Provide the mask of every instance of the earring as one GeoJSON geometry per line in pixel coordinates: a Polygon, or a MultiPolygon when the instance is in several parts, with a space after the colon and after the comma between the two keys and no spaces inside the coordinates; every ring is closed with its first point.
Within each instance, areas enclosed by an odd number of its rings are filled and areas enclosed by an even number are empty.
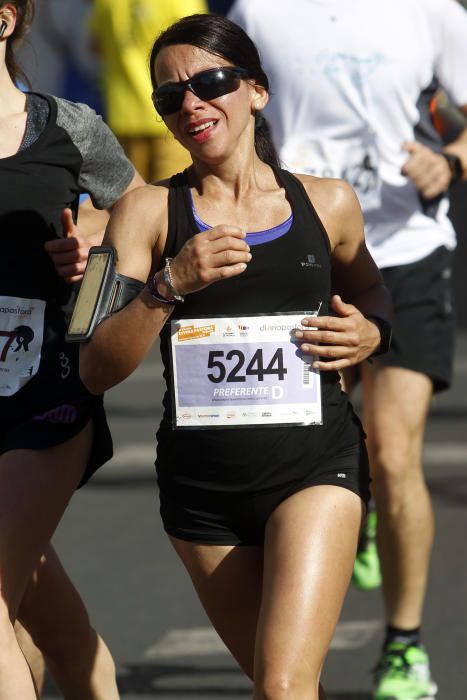
{"type": "Polygon", "coordinates": [[[0,27],[0,38],[3,38],[3,36],[8,26],[7,22],[3,20],[2,21],[0,27]]]}

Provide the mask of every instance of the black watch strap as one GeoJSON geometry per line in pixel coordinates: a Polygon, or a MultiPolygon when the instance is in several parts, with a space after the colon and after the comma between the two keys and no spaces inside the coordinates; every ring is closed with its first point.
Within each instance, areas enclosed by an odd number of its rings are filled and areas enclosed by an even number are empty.
{"type": "Polygon", "coordinates": [[[451,184],[455,183],[462,179],[463,175],[463,169],[461,159],[457,155],[450,153],[442,151],[441,154],[446,160],[449,166],[451,174],[451,184]]]}
{"type": "Polygon", "coordinates": [[[371,321],[375,323],[378,327],[380,331],[380,338],[381,338],[379,347],[374,351],[370,357],[376,357],[386,353],[389,351],[391,345],[392,335],[392,327],[390,323],[385,319],[376,315],[365,315],[366,319],[371,321]]]}

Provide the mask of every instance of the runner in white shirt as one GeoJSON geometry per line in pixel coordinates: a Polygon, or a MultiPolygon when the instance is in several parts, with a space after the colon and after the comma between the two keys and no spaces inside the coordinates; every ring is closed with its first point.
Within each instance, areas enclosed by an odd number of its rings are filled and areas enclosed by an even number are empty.
{"type": "Polygon", "coordinates": [[[378,535],[388,627],[383,656],[376,675],[375,698],[405,700],[433,697],[437,689],[429,677],[428,658],[420,642],[420,625],[433,533],[431,504],[422,469],[422,437],[432,392],[450,386],[454,328],[450,283],[452,250],[456,247],[455,233],[447,215],[449,203],[446,194],[453,181],[467,178],[467,129],[444,149],[431,121],[429,105],[440,84],[452,100],[467,115],[467,13],[456,0],[293,0],[285,5],[262,0],[237,0],[228,16],[246,29],[257,45],[270,80],[272,96],[266,113],[284,166],[296,171],[347,179],[358,193],[365,217],[367,243],[393,295],[396,310],[392,351],[376,362],[358,368],[363,390],[363,410],[372,467],[372,490],[378,512],[378,535]]]}

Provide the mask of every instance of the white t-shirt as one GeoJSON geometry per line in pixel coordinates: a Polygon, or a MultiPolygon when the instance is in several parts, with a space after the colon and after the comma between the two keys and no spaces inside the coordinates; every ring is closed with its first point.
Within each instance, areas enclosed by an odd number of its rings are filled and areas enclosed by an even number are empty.
{"type": "Polygon", "coordinates": [[[467,12],[454,0],[289,0],[285,3],[262,0],[236,0],[229,17],[245,28],[259,49],[265,71],[270,81],[271,98],[266,112],[282,162],[289,170],[323,176],[342,177],[350,182],[358,194],[365,216],[367,244],[378,265],[384,267],[410,263],[423,258],[440,246],[455,247],[455,233],[447,216],[448,202],[446,196],[435,202],[423,203],[414,184],[400,172],[409,155],[402,148],[404,141],[417,140],[439,150],[441,145],[430,119],[428,104],[439,83],[457,106],[467,104],[467,12]]]}

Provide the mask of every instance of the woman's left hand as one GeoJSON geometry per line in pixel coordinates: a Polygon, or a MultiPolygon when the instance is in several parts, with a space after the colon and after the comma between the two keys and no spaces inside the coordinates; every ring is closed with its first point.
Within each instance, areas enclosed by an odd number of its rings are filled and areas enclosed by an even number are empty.
{"type": "Polygon", "coordinates": [[[313,327],[309,330],[295,330],[295,336],[300,342],[300,349],[304,354],[317,356],[313,363],[313,367],[322,371],[330,371],[341,370],[352,365],[358,364],[368,357],[379,347],[381,340],[380,332],[376,324],[367,319],[354,305],[345,303],[338,295],[334,295],[331,300],[331,308],[338,316],[313,316],[307,317],[302,321],[302,325],[313,327]],[[327,359],[322,361],[317,357],[327,359]]]}
{"type": "Polygon", "coordinates": [[[50,256],[57,272],[59,276],[64,278],[68,283],[73,283],[81,281],[84,273],[87,261],[90,247],[100,244],[103,232],[98,232],[93,236],[89,235],[85,236],[80,234],[79,230],[74,223],[71,210],[67,208],[62,212],[62,229],[63,237],[45,242],[45,250],[50,256]]]}

